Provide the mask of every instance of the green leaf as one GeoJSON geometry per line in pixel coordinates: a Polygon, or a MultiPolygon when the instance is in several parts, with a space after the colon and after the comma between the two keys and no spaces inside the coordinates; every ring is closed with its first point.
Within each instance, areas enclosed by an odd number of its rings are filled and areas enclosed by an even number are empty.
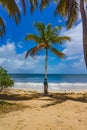
{"type": "Polygon", "coordinates": [[[64,56],[66,55],[55,48],[51,47],[49,48],[51,52],[58,56],[58,57],[62,58],[66,57],[64,56]]]}
{"type": "Polygon", "coordinates": [[[41,2],[40,7],[41,11],[47,6],[49,5],[50,1],[51,0],[41,0],[41,2]]]}
{"type": "Polygon", "coordinates": [[[0,5],[1,3],[2,7],[5,7],[9,15],[9,16],[13,17],[17,25],[19,23],[20,19],[21,16],[20,11],[15,1],[16,0],[8,0],[10,1],[6,0],[0,0],[0,5]]]}
{"type": "Polygon", "coordinates": [[[14,85],[14,83],[10,76],[8,75],[7,70],[6,70],[1,67],[0,68],[0,86],[1,90],[5,88],[10,87],[14,85]]]}
{"type": "Polygon", "coordinates": [[[27,34],[25,38],[25,40],[32,40],[39,44],[41,41],[42,43],[42,39],[38,36],[34,34],[27,34]]]}

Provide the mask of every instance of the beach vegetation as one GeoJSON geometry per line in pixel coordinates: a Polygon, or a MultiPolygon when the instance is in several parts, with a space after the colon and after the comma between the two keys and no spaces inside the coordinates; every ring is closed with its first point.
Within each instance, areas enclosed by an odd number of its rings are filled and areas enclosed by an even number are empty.
{"type": "Polygon", "coordinates": [[[54,11],[54,15],[56,16],[60,14],[60,15],[64,17],[66,21],[66,25],[67,29],[70,29],[76,22],[78,18],[78,16],[81,16],[82,22],[83,34],[82,32],[83,38],[83,47],[84,57],[86,66],[87,68],[87,0],[52,0],[54,1],[48,0],[43,0],[39,1],[37,0],[34,0],[30,1],[30,6],[31,4],[30,9],[32,13],[39,5],[40,7],[40,9],[41,11],[48,6],[50,6],[50,2],[51,4],[52,2],[56,4],[56,7],[54,11]]]}
{"type": "Polygon", "coordinates": [[[86,65],[87,68],[87,0],[78,0],[80,1],[76,0],[61,0],[56,2],[58,3],[54,14],[56,15],[60,14],[62,16],[67,17],[67,19],[66,23],[67,29],[70,29],[74,24],[76,22],[79,15],[79,11],[81,16],[82,21],[83,33],[83,45],[84,57],[86,65]]]}
{"type": "Polygon", "coordinates": [[[3,91],[1,90],[8,88],[6,87],[11,87],[15,84],[14,83],[13,81],[7,72],[7,70],[3,69],[5,68],[0,67],[0,91],[3,91]]]}
{"type": "Polygon", "coordinates": [[[48,93],[48,88],[47,73],[48,57],[48,52],[50,51],[60,58],[64,58],[65,56],[65,54],[61,51],[60,51],[52,45],[62,44],[65,41],[70,41],[70,37],[66,36],[59,36],[59,32],[61,31],[62,27],[58,26],[53,27],[51,24],[43,25],[45,24],[36,22],[35,24],[34,22],[34,27],[35,27],[38,33],[39,34],[27,34],[25,38],[25,40],[31,40],[35,42],[36,43],[36,47],[35,45],[34,47],[29,49],[26,53],[25,57],[26,59],[29,55],[33,56],[43,49],[45,49],[45,56],[46,54],[45,61],[45,65],[44,80],[44,94],[47,95],[48,93]]]}
{"type": "MultiPolygon", "coordinates": [[[[19,22],[21,18],[21,12],[19,8],[18,4],[16,0],[0,0],[0,8],[4,8],[7,12],[9,16],[9,17],[13,18],[16,24],[18,25],[19,22]]],[[[5,34],[6,30],[5,18],[4,20],[3,16],[0,15],[0,35],[1,37],[5,34]]],[[[25,6],[25,0],[20,0],[20,5],[22,5],[22,7],[24,14],[26,13],[25,6]]]]}
{"type": "MultiPolygon", "coordinates": [[[[23,105],[20,103],[14,103],[10,101],[11,102],[3,101],[5,100],[0,100],[0,115],[6,114],[7,113],[16,111],[26,109],[24,108],[29,108],[32,109],[30,108],[32,107],[23,105]]],[[[6,94],[5,93],[5,95],[6,95],[6,94]]]]}

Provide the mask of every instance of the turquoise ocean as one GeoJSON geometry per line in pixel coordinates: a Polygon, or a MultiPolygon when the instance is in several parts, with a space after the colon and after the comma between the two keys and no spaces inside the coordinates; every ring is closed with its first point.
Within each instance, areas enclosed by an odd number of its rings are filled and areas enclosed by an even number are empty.
{"type": "MultiPolygon", "coordinates": [[[[48,74],[48,79],[49,91],[64,91],[62,92],[68,91],[72,91],[87,90],[87,74],[48,74]]],[[[42,74],[10,74],[12,78],[14,81],[14,88],[30,89],[37,90],[42,90],[43,92],[43,85],[44,75],[42,74]]]]}

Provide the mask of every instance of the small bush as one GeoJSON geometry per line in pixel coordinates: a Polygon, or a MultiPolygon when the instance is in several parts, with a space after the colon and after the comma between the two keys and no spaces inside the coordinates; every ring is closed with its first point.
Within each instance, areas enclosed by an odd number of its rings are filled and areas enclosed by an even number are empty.
{"type": "Polygon", "coordinates": [[[11,78],[7,72],[7,70],[6,70],[1,67],[0,68],[0,90],[6,89],[8,87],[12,87],[14,84],[13,80],[11,78]]]}

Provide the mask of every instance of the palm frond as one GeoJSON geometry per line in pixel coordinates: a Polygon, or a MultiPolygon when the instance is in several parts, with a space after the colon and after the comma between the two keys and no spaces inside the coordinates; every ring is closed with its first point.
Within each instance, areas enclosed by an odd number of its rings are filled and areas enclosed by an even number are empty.
{"type": "Polygon", "coordinates": [[[57,5],[56,9],[54,13],[55,16],[59,14],[63,16],[66,16],[67,18],[67,28],[70,29],[73,25],[76,20],[77,20],[79,9],[78,1],[76,0],[60,0],[57,5]]]}
{"type": "Polygon", "coordinates": [[[54,37],[58,37],[58,34],[61,29],[61,26],[56,26],[54,27],[53,28],[51,24],[48,24],[45,29],[45,39],[49,42],[50,41],[51,42],[50,38],[51,39],[54,37]]]}
{"type": "Polygon", "coordinates": [[[73,0],[67,0],[66,10],[67,18],[68,16],[67,24],[67,28],[70,29],[73,25],[75,21],[76,21],[78,17],[79,7],[78,2],[75,0],[71,1],[73,0]]]}
{"type": "Polygon", "coordinates": [[[53,32],[56,32],[61,30],[62,28],[62,26],[56,26],[53,28],[53,32]]]}
{"type": "Polygon", "coordinates": [[[47,6],[49,5],[50,1],[51,0],[41,0],[41,4],[40,7],[41,11],[47,6]]]}
{"type": "Polygon", "coordinates": [[[63,16],[65,16],[66,12],[65,9],[66,11],[66,0],[60,0],[58,3],[54,13],[55,16],[59,14],[59,13],[63,16]]]}
{"type": "Polygon", "coordinates": [[[56,3],[59,1],[57,0],[52,0],[56,3]]]}
{"type": "Polygon", "coordinates": [[[33,51],[32,53],[33,57],[37,52],[43,48],[47,47],[46,46],[45,43],[41,43],[37,46],[36,47],[33,51]]]}
{"type": "Polygon", "coordinates": [[[58,36],[59,43],[61,43],[65,41],[71,41],[71,38],[67,36],[60,36],[59,38],[58,36]]]}
{"type": "Polygon", "coordinates": [[[30,55],[32,55],[32,53],[36,47],[36,46],[32,48],[26,52],[25,57],[26,58],[30,55]]]}
{"type": "Polygon", "coordinates": [[[45,39],[48,40],[50,39],[48,38],[52,36],[49,36],[53,34],[51,33],[52,31],[52,25],[51,24],[47,24],[49,25],[45,26],[45,33],[44,31],[45,35],[45,39]]]}
{"type": "Polygon", "coordinates": [[[57,56],[61,58],[64,58],[65,56],[66,55],[55,48],[53,47],[51,47],[49,48],[51,52],[55,54],[57,56]]]}
{"type": "Polygon", "coordinates": [[[52,27],[51,23],[50,25],[49,23],[46,27],[46,32],[48,33],[57,34],[59,30],[60,31],[62,28],[63,27],[59,26],[52,27]]]}
{"type": "Polygon", "coordinates": [[[50,22],[48,25],[47,23],[46,30],[51,30],[52,28],[52,24],[50,22]]]}
{"type": "Polygon", "coordinates": [[[0,0],[0,4],[4,7],[5,7],[9,15],[10,16],[14,18],[17,25],[19,23],[21,15],[20,16],[20,11],[15,1],[16,0],[0,0]]]}
{"type": "Polygon", "coordinates": [[[34,25],[34,26],[37,30],[40,36],[45,40],[45,25],[43,23],[39,23],[35,22],[34,25]]]}
{"type": "Polygon", "coordinates": [[[54,44],[59,43],[57,44],[61,43],[60,44],[66,41],[70,41],[72,39],[70,37],[66,36],[52,36],[50,40],[50,42],[52,42],[54,44]]]}
{"type": "Polygon", "coordinates": [[[30,48],[32,49],[28,50],[25,56],[26,59],[29,55],[33,56],[40,50],[44,47],[45,49],[45,45],[46,44],[43,43],[39,44],[40,45],[33,47],[35,48],[30,48]]]}
{"type": "Polygon", "coordinates": [[[44,31],[45,27],[46,26],[42,23],[40,22],[36,22],[35,21],[34,26],[38,31],[44,31]]]}
{"type": "Polygon", "coordinates": [[[1,16],[0,18],[0,36],[3,36],[5,33],[6,29],[5,28],[5,24],[3,19],[2,18],[1,16]]]}
{"type": "Polygon", "coordinates": [[[30,10],[32,14],[33,12],[38,6],[38,0],[30,0],[30,10]]]}
{"type": "Polygon", "coordinates": [[[39,44],[41,41],[42,43],[42,39],[38,36],[33,34],[27,34],[25,38],[25,40],[32,40],[39,44]]]}

